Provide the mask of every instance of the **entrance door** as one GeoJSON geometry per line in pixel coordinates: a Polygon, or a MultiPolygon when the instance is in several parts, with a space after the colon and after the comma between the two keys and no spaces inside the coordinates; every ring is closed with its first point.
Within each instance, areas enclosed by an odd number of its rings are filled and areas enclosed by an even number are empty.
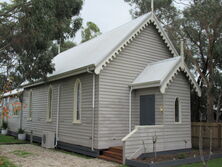
{"type": "Polygon", "coordinates": [[[155,95],[142,95],[144,96],[140,96],[140,125],[155,125],[155,95]]]}

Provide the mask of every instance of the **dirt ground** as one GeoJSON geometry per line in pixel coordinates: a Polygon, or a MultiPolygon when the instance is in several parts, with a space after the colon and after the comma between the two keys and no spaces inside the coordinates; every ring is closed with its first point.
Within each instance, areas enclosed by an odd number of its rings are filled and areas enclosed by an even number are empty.
{"type": "Polygon", "coordinates": [[[87,158],[75,155],[71,155],[63,152],[49,149],[45,149],[39,146],[32,145],[28,144],[20,144],[18,145],[0,145],[0,156],[4,156],[9,158],[9,160],[19,167],[119,167],[120,165],[118,164],[102,160],[95,158],[87,158]],[[20,156],[15,154],[17,153],[19,149],[21,153],[25,153],[20,156]]]}

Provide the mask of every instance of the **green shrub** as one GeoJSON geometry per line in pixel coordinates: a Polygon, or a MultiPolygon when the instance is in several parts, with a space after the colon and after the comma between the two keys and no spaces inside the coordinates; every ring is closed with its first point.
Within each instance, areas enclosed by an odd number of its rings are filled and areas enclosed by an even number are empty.
{"type": "Polygon", "coordinates": [[[176,158],[179,159],[185,159],[187,157],[185,153],[181,153],[177,155],[176,158]]]}
{"type": "Polygon", "coordinates": [[[18,134],[24,134],[25,132],[25,130],[21,128],[18,129],[18,134]]]}
{"type": "Polygon", "coordinates": [[[2,125],[2,129],[4,129],[4,130],[8,128],[8,123],[4,121],[3,121],[2,125]]]}

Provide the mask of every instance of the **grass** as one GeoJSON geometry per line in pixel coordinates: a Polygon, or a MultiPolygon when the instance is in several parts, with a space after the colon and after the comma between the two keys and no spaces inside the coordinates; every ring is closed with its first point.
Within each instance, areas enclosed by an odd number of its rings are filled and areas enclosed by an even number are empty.
{"type": "Polygon", "coordinates": [[[0,134],[0,144],[21,144],[19,143],[23,144],[21,143],[26,143],[26,141],[21,141],[16,139],[12,136],[5,136],[0,134]]]}
{"type": "Polygon", "coordinates": [[[34,155],[32,153],[21,150],[16,150],[12,152],[13,154],[20,157],[25,158],[31,155],[34,155]]]}
{"type": "MultiPolygon", "coordinates": [[[[208,166],[209,167],[221,167],[222,165],[221,166],[222,162],[222,158],[217,158],[219,159],[214,159],[209,161],[208,166]]],[[[203,164],[201,163],[192,163],[194,164],[190,164],[178,166],[176,167],[203,167],[203,164]]],[[[126,165],[121,165],[118,167],[129,167],[126,165]]]]}
{"type": "MultiPolygon", "coordinates": [[[[222,165],[221,166],[222,162],[222,158],[217,158],[219,159],[214,159],[209,161],[208,166],[209,167],[221,167],[222,165]]],[[[191,164],[178,166],[179,167],[203,167],[203,164],[201,163],[195,163],[191,164]]]]}
{"type": "Polygon", "coordinates": [[[10,160],[9,162],[8,158],[0,156],[0,167],[16,167],[16,165],[14,165],[10,160]]]}

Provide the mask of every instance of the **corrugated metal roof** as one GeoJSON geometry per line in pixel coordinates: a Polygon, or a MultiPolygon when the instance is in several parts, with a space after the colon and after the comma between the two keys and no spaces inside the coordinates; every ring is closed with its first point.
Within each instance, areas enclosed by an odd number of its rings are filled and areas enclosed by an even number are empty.
{"type": "Polygon", "coordinates": [[[148,65],[138,77],[134,80],[132,84],[134,85],[146,83],[157,83],[161,84],[163,81],[174,67],[180,62],[181,58],[182,57],[173,57],[175,58],[170,58],[165,60],[156,62],[148,65]]]}
{"type": "Polygon", "coordinates": [[[51,75],[50,73],[49,77],[63,73],[73,70],[92,65],[96,66],[108,56],[110,55],[113,50],[114,50],[130,35],[146,20],[150,18],[151,14],[152,13],[148,13],[121,26],[108,32],[101,35],[93,39],[83,43],[70,49],[59,54],[54,58],[52,62],[53,62],[55,66],[55,70],[51,75]]]}
{"type": "Polygon", "coordinates": [[[178,72],[183,71],[185,74],[189,82],[197,93],[198,93],[198,96],[201,96],[201,90],[199,86],[196,82],[193,75],[189,70],[184,61],[179,55],[178,57],[171,58],[156,62],[148,65],[139,75],[130,85],[131,86],[135,89],[153,87],[160,87],[160,91],[161,93],[165,93],[166,88],[172,83],[178,73],[178,72]]]}

